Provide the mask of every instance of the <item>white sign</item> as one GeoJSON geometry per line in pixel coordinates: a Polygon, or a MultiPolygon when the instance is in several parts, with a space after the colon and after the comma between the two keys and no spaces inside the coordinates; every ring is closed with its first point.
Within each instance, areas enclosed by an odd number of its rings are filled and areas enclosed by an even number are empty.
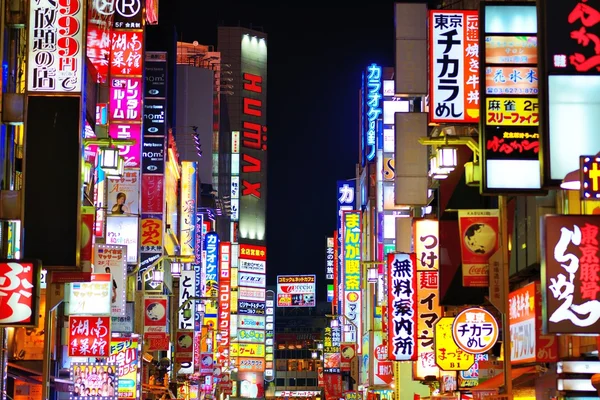
{"type": "Polygon", "coordinates": [[[244,272],[259,273],[266,274],[266,262],[264,261],[251,260],[239,259],[239,263],[238,270],[240,272],[244,272]]]}
{"type": "Polygon", "coordinates": [[[95,244],[94,251],[94,273],[106,273],[111,274],[112,278],[111,292],[112,316],[121,316],[126,314],[126,286],[127,264],[127,250],[126,246],[118,245],[95,244]]]}
{"type": "Polygon", "coordinates": [[[74,93],[81,92],[83,75],[84,51],[83,33],[85,29],[83,16],[84,0],[72,0],[64,4],[53,0],[36,0],[29,1],[28,60],[27,90],[31,92],[74,93]]]}
{"type": "Polygon", "coordinates": [[[264,316],[248,315],[238,315],[238,328],[242,329],[265,330],[266,324],[264,316]]]}
{"type": "Polygon", "coordinates": [[[91,282],[72,283],[66,285],[66,290],[67,303],[65,309],[65,315],[102,315],[107,316],[111,315],[111,293],[112,283],[110,274],[102,273],[104,274],[92,274],[91,282]]]}
{"type": "Polygon", "coordinates": [[[238,287],[245,287],[266,288],[266,275],[262,274],[256,274],[252,273],[240,272],[238,275],[238,287]]]}
{"type": "Polygon", "coordinates": [[[252,288],[244,287],[238,287],[238,300],[255,300],[264,301],[266,293],[265,289],[252,288]]]}
{"type": "Polygon", "coordinates": [[[276,397],[316,397],[321,395],[321,391],[312,391],[309,390],[305,391],[276,391],[275,394],[276,397]]]}
{"type": "Polygon", "coordinates": [[[138,216],[107,216],[106,232],[106,243],[116,245],[127,245],[127,263],[136,263],[138,255],[138,216]]]}
{"type": "Polygon", "coordinates": [[[196,273],[194,270],[187,271],[182,269],[180,278],[179,295],[179,312],[177,324],[179,330],[194,330],[194,311],[195,301],[186,301],[195,295],[196,285],[195,277],[196,273]],[[190,310],[188,318],[185,315],[185,310],[190,310]]]}

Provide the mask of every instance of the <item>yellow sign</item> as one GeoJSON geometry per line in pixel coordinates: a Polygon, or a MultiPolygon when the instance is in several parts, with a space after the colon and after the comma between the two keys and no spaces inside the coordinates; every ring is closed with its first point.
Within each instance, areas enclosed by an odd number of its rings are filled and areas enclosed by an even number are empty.
{"type": "Polygon", "coordinates": [[[435,362],[442,370],[449,371],[461,371],[468,370],[474,364],[475,360],[474,355],[465,352],[457,346],[453,338],[452,328],[455,317],[441,317],[436,323],[434,328],[435,358],[435,362]]]}
{"type": "Polygon", "coordinates": [[[245,343],[230,343],[230,356],[239,357],[265,357],[265,344],[245,343]]]}
{"type": "Polygon", "coordinates": [[[393,181],[395,177],[395,159],[393,158],[385,157],[383,160],[383,176],[384,180],[389,181],[393,181]]]}
{"type": "Polygon", "coordinates": [[[486,125],[491,126],[538,126],[539,122],[538,98],[504,97],[490,97],[486,99],[486,125]]]}

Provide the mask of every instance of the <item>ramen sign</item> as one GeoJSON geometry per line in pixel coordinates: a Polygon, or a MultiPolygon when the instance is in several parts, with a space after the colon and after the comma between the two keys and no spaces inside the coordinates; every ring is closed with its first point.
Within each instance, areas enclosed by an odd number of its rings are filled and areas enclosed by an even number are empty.
{"type": "Polygon", "coordinates": [[[452,328],[452,334],[455,342],[463,351],[473,354],[478,354],[487,352],[493,347],[497,340],[499,331],[497,322],[493,315],[485,309],[479,308],[469,308],[464,310],[456,316],[452,328]]]}

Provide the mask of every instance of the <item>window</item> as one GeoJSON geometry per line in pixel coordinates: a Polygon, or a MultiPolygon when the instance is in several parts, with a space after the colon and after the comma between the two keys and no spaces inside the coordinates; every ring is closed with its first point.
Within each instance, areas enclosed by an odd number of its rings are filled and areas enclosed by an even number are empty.
{"type": "Polygon", "coordinates": [[[296,378],[289,378],[288,382],[288,386],[292,386],[293,387],[297,386],[296,383],[296,378]]]}
{"type": "Polygon", "coordinates": [[[276,359],[276,370],[279,371],[286,371],[287,369],[287,360],[283,359],[276,359]]]}
{"type": "Polygon", "coordinates": [[[306,379],[304,378],[298,378],[297,381],[297,386],[302,386],[300,387],[306,386],[306,379]]]}
{"type": "Polygon", "coordinates": [[[276,381],[276,386],[280,387],[284,387],[285,385],[285,379],[283,378],[277,378],[276,381]]]}
{"type": "Polygon", "coordinates": [[[316,387],[317,385],[317,379],[313,378],[309,378],[305,381],[307,381],[306,386],[316,387]]]}

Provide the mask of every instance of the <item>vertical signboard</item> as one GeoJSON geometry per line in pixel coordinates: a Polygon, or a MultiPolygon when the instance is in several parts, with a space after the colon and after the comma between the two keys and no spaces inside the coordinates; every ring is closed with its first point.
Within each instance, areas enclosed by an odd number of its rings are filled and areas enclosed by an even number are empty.
{"type": "Polygon", "coordinates": [[[240,147],[240,204],[239,227],[240,241],[251,240],[265,241],[265,231],[267,186],[266,182],[267,172],[267,138],[266,113],[267,49],[266,38],[243,34],[241,40],[241,93],[242,113],[240,147]]]}
{"type": "Polygon", "coordinates": [[[376,142],[381,130],[382,102],[383,98],[382,94],[383,90],[382,79],[382,67],[376,64],[371,64],[363,74],[363,112],[362,149],[363,158],[362,165],[373,160],[376,154],[376,142]]]}
{"type": "Polygon", "coordinates": [[[334,280],[334,259],[335,261],[334,252],[334,238],[329,236],[326,240],[326,280],[334,280]]]}
{"type": "Polygon", "coordinates": [[[480,65],[481,95],[481,115],[480,138],[482,178],[480,190],[484,193],[539,192],[541,188],[540,137],[538,130],[539,120],[538,101],[537,32],[535,21],[535,6],[510,2],[505,4],[482,5],[482,32],[479,43],[481,51],[480,65]]]}
{"type": "Polygon", "coordinates": [[[265,377],[265,381],[271,382],[275,380],[275,358],[274,360],[275,352],[274,353],[275,345],[275,293],[271,290],[267,290],[266,293],[265,313],[266,317],[265,342],[265,369],[264,373],[265,377]]]}
{"type": "Polygon", "coordinates": [[[361,353],[362,323],[361,261],[362,257],[361,252],[362,247],[361,243],[362,229],[361,212],[356,210],[343,212],[343,279],[342,283],[343,293],[343,307],[345,318],[343,325],[350,321],[350,325],[344,332],[343,342],[356,343],[358,353],[361,353]]]}
{"type": "Polygon", "coordinates": [[[196,210],[197,206],[196,202],[197,198],[197,162],[187,161],[181,161],[181,184],[180,223],[180,254],[183,256],[193,256],[196,243],[196,210]]]}
{"type": "Polygon", "coordinates": [[[478,12],[474,10],[434,10],[429,12],[430,42],[430,120],[437,123],[444,122],[475,123],[479,122],[479,58],[478,37],[479,31],[478,12]]]}
{"type": "Polygon", "coordinates": [[[568,173],[579,168],[578,162],[579,156],[596,152],[600,147],[600,137],[597,132],[598,120],[597,105],[599,101],[600,73],[598,69],[600,50],[598,39],[600,32],[600,1],[592,0],[584,2],[569,1],[557,2],[538,1],[537,6],[540,17],[539,23],[540,35],[545,39],[539,43],[540,68],[544,89],[541,93],[541,129],[544,153],[545,181],[547,185],[558,185],[568,173]]]}
{"type": "Polygon", "coordinates": [[[489,287],[489,268],[488,259],[498,250],[499,222],[499,211],[495,209],[489,209],[487,210],[459,210],[459,230],[461,241],[461,254],[462,260],[463,282],[464,287],[489,287]]]}
{"type": "Polygon", "coordinates": [[[600,215],[547,215],[542,218],[541,232],[542,236],[541,262],[542,266],[541,271],[544,309],[543,313],[544,333],[553,334],[588,334],[597,333],[600,328],[600,302],[597,266],[600,261],[598,246],[600,223],[600,215]]]}
{"type": "MultiPolygon", "coordinates": [[[[209,232],[205,235],[204,248],[206,252],[206,258],[203,267],[204,270],[202,274],[203,280],[201,287],[204,287],[202,297],[217,297],[219,292],[219,272],[218,268],[219,264],[219,246],[220,242],[218,234],[215,232],[209,232]]],[[[217,326],[217,309],[213,302],[207,302],[206,307],[204,321],[203,325],[212,326],[214,330],[217,326]]]]}
{"type": "Polygon", "coordinates": [[[334,244],[337,246],[337,267],[337,276],[335,277],[337,280],[337,284],[335,288],[338,305],[337,303],[338,310],[342,310],[343,293],[341,284],[343,280],[343,266],[342,268],[343,257],[342,253],[343,249],[342,240],[343,242],[342,221],[343,213],[350,210],[354,210],[355,208],[356,181],[351,180],[349,181],[337,181],[337,243],[334,244]]]}
{"type": "Polygon", "coordinates": [[[219,354],[219,365],[228,367],[229,363],[230,332],[231,322],[231,260],[231,243],[227,242],[221,242],[220,244],[219,299],[218,330],[221,339],[217,345],[217,350],[219,354]]]}
{"type": "Polygon", "coordinates": [[[418,356],[417,347],[417,317],[418,313],[417,306],[417,275],[415,254],[397,253],[390,253],[387,257],[388,279],[388,351],[388,358],[393,361],[416,361],[418,356]]]}
{"type": "Polygon", "coordinates": [[[416,219],[414,223],[414,246],[416,258],[417,276],[417,295],[418,301],[417,305],[418,317],[417,329],[418,339],[418,360],[414,364],[414,378],[423,379],[429,375],[438,375],[439,369],[435,363],[434,336],[434,325],[438,318],[442,316],[442,309],[439,303],[439,224],[437,220],[423,219],[416,219]]]}

